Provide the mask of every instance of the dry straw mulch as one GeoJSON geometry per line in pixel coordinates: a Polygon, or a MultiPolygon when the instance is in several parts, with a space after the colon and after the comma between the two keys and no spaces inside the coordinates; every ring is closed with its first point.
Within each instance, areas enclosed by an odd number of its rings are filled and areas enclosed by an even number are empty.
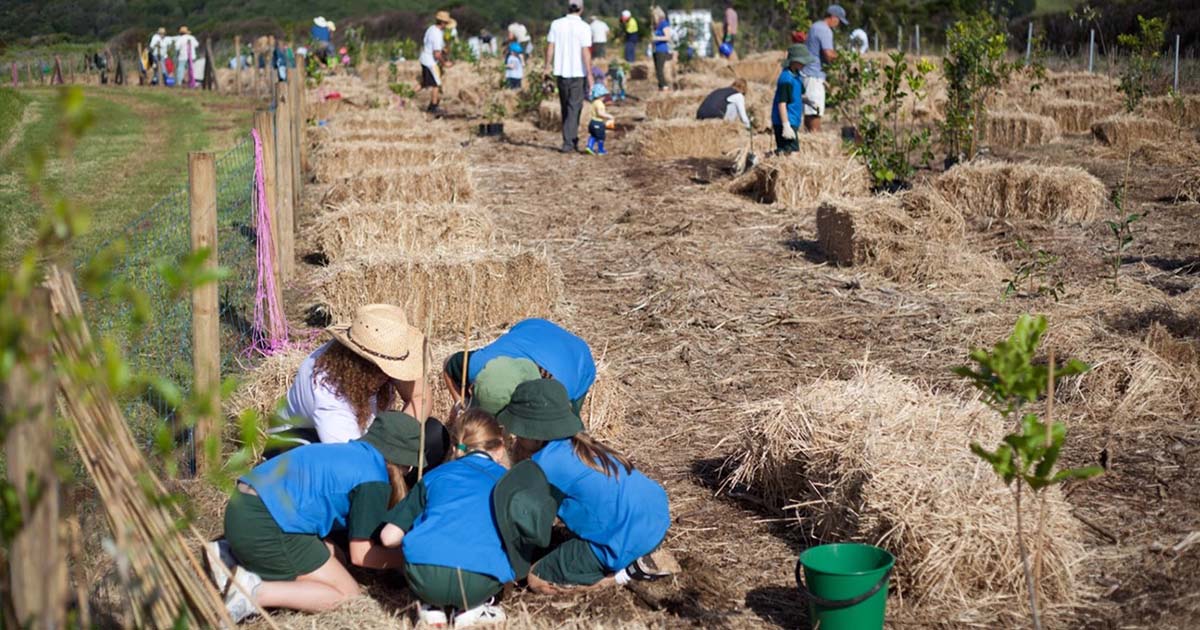
{"type": "Polygon", "coordinates": [[[390,203],[386,204],[347,204],[317,215],[300,235],[302,251],[323,253],[331,262],[368,252],[398,251],[410,254],[445,248],[480,248],[494,242],[496,229],[491,211],[469,204],[444,204],[440,205],[390,203]]]}
{"type": "Polygon", "coordinates": [[[1027,146],[1048,144],[1059,140],[1061,136],[1059,128],[1054,119],[1046,116],[1021,112],[997,112],[988,114],[986,121],[986,142],[993,147],[1010,148],[1018,148],[1027,146]]]}
{"type": "Polygon", "coordinates": [[[1057,123],[1061,131],[1074,134],[1091,133],[1092,124],[1096,121],[1115,113],[1119,108],[1117,104],[1078,100],[1054,98],[1040,101],[1038,105],[1040,114],[1052,118],[1057,123]]]}
{"type": "Polygon", "coordinates": [[[1177,98],[1170,96],[1161,96],[1144,99],[1139,106],[1138,111],[1148,117],[1160,119],[1181,127],[1194,129],[1200,127],[1200,95],[1181,95],[1177,98]]]}
{"type": "Polygon", "coordinates": [[[321,143],[313,154],[314,174],[317,182],[329,182],[366,171],[397,167],[435,165],[447,162],[465,159],[458,147],[426,143],[412,142],[329,141],[321,143]]]}
{"type": "Polygon", "coordinates": [[[782,69],[782,55],[777,54],[766,58],[749,59],[737,62],[731,66],[733,75],[737,78],[763,83],[774,83],[778,78],[782,69]]]}
{"type": "Polygon", "coordinates": [[[686,73],[678,76],[676,83],[681,90],[702,90],[706,93],[718,88],[727,87],[732,83],[732,77],[716,76],[711,74],[699,73],[686,73]]]}
{"type": "Polygon", "coordinates": [[[990,219],[1036,219],[1067,223],[1091,222],[1103,218],[1109,206],[1107,190],[1103,183],[1083,169],[1072,167],[994,162],[972,162],[955,166],[938,177],[933,184],[950,202],[975,217],[990,219]]]}
{"type": "MultiPolygon", "coordinates": [[[[1013,494],[967,446],[972,440],[994,448],[1007,429],[994,412],[975,401],[962,401],[930,390],[878,367],[864,368],[849,381],[823,380],[800,385],[793,394],[745,406],[748,425],[730,484],[745,484],[769,505],[791,511],[792,523],[820,542],[857,541],[884,547],[897,556],[895,581],[901,602],[891,618],[919,625],[947,624],[952,627],[1013,627],[1028,623],[1026,593],[1013,517],[1013,494]]],[[[1045,535],[1038,545],[1032,526],[1027,523],[1027,543],[1039,551],[1043,562],[1040,586],[1042,612],[1054,626],[1082,601],[1086,589],[1075,574],[1086,558],[1081,528],[1058,488],[1047,490],[1045,535]]],[[[1034,514],[1037,504],[1026,496],[1026,514],[1034,514]]]]}
{"type": "Polygon", "coordinates": [[[1092,126],[1092,133],[1099,142],[1109,147],[1126,150],[1135,150],[1145,143],[1164,142],[1171,141],[1181,135],[1182,131],[1175,124],[1156,118],[1149,118],[1126,114],[1118,114],[1096,121],[1092,126]]]}
{"type": "Polygon", "coordinates": [[[804,147],[798,153],[766,159],[753,169],[730,184],[731,192],[746,195],[762,203],[778,203],[793,207],[813,204],[824,195],[844,197],[864,196],[870,193],[870,177],[866,169],[858,159],[841,153],[840,146],[826,143],[825,134],[802,134],[800,139],[809,139],[814,151],[806,151],[804,147]],[[823,151],[836,154],[822,156],[823,151]]]}
{"type": "Polygon", "coordinates": [[[677,119],[695,119],[701,103],[712,90],[687,90],[676,92],[662,93],[646,101],[645,108],[647,118],[656,120],[677,119]]]}
{"type": "Polygon", "coordinates": [[[740,123],[714,120],[667,120],[640,124],[632,135],[632,143],[636,151],[646,158],[657,159],[719,158],[738,150],[746,144],[747,131],[740,123]]]}
{"type": "Polygon", "coordinates": [[[550,316],[562,293],[562,281],[558,270],[544,252],[514,248],[504,248],[481,251],[447,251],[411,256],[393,252],[383,252],[348,258],[316,271],[309,278],[314,304],[324,307],[335,322],[347,322],[359,306],[372,303],[388,303],[402,306],[413,324],[423,330],[428,317],[432,319],[433,333],[461,333],[470,306],[474,325],[483,328],[507,325],[526,318],[550,316]]]}
{"type": "Polygon", "coordinates": [[[339,206],[348,203],[383,204],[394,203],[423,203],[434,204],[467,202],[473,198],[475,189],[470,170],[465,161],[454,161],[430,166],[417,166],[378,171],[344,177],[333,182],[322,198],[322,205],[328,207],[339,206]]]}

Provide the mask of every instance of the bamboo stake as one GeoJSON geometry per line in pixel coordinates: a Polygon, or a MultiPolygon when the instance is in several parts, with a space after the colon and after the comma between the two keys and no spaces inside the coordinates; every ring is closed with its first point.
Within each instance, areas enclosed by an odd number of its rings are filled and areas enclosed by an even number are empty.
{"type": "Polygon", "coordinates": [[[431,335],[432,321],[431,311],[427,316],[422,352],[422,366],[421,370],[422,388],[422,397],[420,403],[420,407],[417,411],[419,419],[420,441],[418,456],[417,482],[422,481],[425,464],[425,452],[427,409],[426,398],[430,393],[426,379],[428,366],[430,359],[429,339],[431,335]]]}
{"type": "MultiPolygon", "coordinates": [[[[1044,524],[1046,520],[1048,508],[1044,490],[1038,493],[1039,499],[1039,514],[1037,526],[1036,543],[1034,565],[1034,576],[1035,586],[1039,590],[1038,599],[1040,599],[1043,548],[1044,544],[1044,524]]],[[[1055,385],[1055,356],[1054,349],[1050,348],[1049,353],[1047,404],[1045,424],[1047,428],[1045,435],[1045,446],[1050,447],[1052,443],[1055,385]]]]}
{"type": "MultiPolygon", "coordinates": [[[[465,410],[467,406],[467,375],[469,367],[469,360],[470,338],[473,325],[474,289],[474,276],[468,288],[468,309],[466,323],[464,330],[463,366],[462,371],[460,389],[460,398],[462,410],[465,410]]],[[[472,277],[474,274],[472,269],[472,277]]]]}

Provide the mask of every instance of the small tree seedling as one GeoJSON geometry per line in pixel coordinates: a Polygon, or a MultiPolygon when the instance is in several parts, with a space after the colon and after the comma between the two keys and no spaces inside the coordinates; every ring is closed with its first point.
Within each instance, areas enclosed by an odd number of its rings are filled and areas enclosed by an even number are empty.
{"type": "Polygon", "coordinates": [[[1145,18],[1139,14],[1138,19],[1138,33],[1118,35],[1118,45],[1129,50],[1129,61],[1121,73],[1118,89],[1124,96],[1123,102],[1127,113],[1132,113],[1146,96],[1151,93],[1154,74],[1165,43],[1165,33],[1166,23],[1163,18],[1145,18]]]}
{"type": "Polygon", "coordinates": [[[1114,291],[1118,288],[1120,270],[1124,260],[1124,254],[1132,245],[1134,241],[1133,224],[1141,219],[1143,215],[1136,213],[1126,213],[1125,206],[1126,202],[1125,187],[1123,184],[1116,187],[1111,193],[1110,198],[1117,211],[1117,219],[1105,221],[1105,224],[1113,238],[1109,259],[1112,272],[1112,281],[1114,291]]]}
{"type": "Polygon", "coordinates": [[[1017,239],[1015,243],[1018,248],[1025,256],[1015,269],[1012,277],[1005,280],[1003,297],[1007,298],[1018,294],[1023,283],[1028,282],[1028,291],[1030,295],[1050,295],[1056,302],[1065,290],[1063,280],[1051,276],[1050,269],[1059,262],[1060,257],[1041,249],[1035,250],[1026,242],[1022,239],[1017,239]]]}

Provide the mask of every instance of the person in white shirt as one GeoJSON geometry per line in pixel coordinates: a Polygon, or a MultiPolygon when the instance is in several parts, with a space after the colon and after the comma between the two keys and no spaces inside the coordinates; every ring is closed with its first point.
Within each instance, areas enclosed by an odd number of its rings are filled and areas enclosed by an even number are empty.
{"type": "Polygon", "coordinates": [[[152,85],[158,83],[158,74],[160,65],[165,58],[166,48],[166,29],[160,26],[151,38],[148,46],[150,61],[150,70],[152,75],[151,79],[152,85]]]}
{"type": "Polygon", "coordinates": [[[592,33],[592,55],[593,59],[603,59],[606,55],[606,46],[610,32],[610,27],[602,20],[597,15],[592,15],[589,25],[592,33]]]}
{"type": "MultiPolygon", "coordinates": [[[[180,26],[179,35],[174,38],[174,44],[176,52],[176,85],[182,87],[189,71],[189,65],[194,65],[199,55],[199,42],[190,32],[187,26],[180,26]]],[[[191,76],[196,76],[194,68],[191,76]]]]}
{"type": "Polygon", "coordinates": [[[453,65],[446,57],[445,50],[445,28],[455,29],[456,24],[447,11],[438,11],[435,15],[435,23],[428,28],[424,34],[423,45],[418,59],[422,67],[422,75],[421,88],[429,88],[431,95],[428,111],[435,114],[441,114],[440,106],[442,78],[442,69],[453,65]]]}
{"type": "Polygon", "coordinates": [[[865,54],[869,49],[869,42],[867,34],[862,28],[856,28],[851,32],[850,37],[851,46],[860,54],[865,54]]]}
{"type": "Polygon", "coordinates": [[[547,39],[546,68],[556,78],[563,121],[563,144],[560,150],[564,153],[577,153],[580,116],[585,95],[590,93],[592,88],[592,31],[581,17],[583,6],[582,0],[568,0],[568,14],[552,22],[547,39]]]}
{"type": "Polygon", "coordinates": [[[751,122],[746,111],[745,96],[749,88],[746,80],[738,78],[728,87],[715,90],[706,97],[698,109],[697,116],[698,120],[715,119],[741,122],[745,127],[750,128],[751,122]]]}
{"type": "Polygon", "coordinates": [[[525,64],[523,56],[523,50],[520,44],[514,41],[508,44],[508,48],[505,61],[505,70],[506,88],[513,90],[521,90],[524,76],[524,68],[525,64]]]}

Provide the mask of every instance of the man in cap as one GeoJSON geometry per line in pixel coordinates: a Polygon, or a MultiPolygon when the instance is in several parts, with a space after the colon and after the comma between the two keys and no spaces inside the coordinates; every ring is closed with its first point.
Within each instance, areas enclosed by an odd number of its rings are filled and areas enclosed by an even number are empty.
{"type": "Polygon", "coordinates": [[[639,30],[638,23],[629,10],[622,10],[620,20],[624,36],[625,50],[624,49],[626,63],[634,63],[636,56],[636,50],[639,38],[639,30]]]}
{"type": "Polygon", "coordinates": [[[799,150],[796,130],[802,124],[804,111],[807,106],[806,85],[799,72],[814,59],[804,44],[793,44],[788,49],[788,55],[784,62],[784,67],[777,81],[771,112],[772,122],[778,153],[791,153],[799,150]]]}
{"type": "Polygon", "coordinates": [[[838,57],[834,48],[833,29],[842,24],[849,25],[844,8],[835,3],[827,8],[825,17],[814,22],[809,29],[806,45],[814,59],[801,70],[803,78],[805,95],[807,102],[804,107],[804,125],[807,131],[816,132],[820,130],[820,120],[825,108],[825,74],[822,67],[822,62],[831,62],[838,57]]]}
{"type": "Polygon", "coordinates": [[[563,123],[561,153],[574,153],[578,152],[578,137],[580,116],[585,95],[591,92],[592,84],[592,31],[582,19],[583,0],[568,0],[568,10],[566,15],[552,22],[547,38],[546,67],[556,77],[563,123]]]}
{"type": "Polygon", "coordinates": [[[421,88],[430,88],[430,103],[427,111],[434,114],[441,114],[440,104],[442,79],[442,68],[452,65],[445,55],[445,38],[444,31],[448,28],[452,29],[456,28],[456,22],[446,10],[435,13],[435,23],[428,28],[424,34],[423,45],[418,59],[422,67],[422,75],[421,88]]]}

